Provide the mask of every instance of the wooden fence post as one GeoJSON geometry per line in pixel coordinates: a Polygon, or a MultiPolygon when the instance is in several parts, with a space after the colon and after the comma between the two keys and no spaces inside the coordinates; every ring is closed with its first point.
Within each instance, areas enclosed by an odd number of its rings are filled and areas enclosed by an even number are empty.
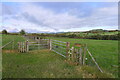
{"type": "Polygon", "coordinates": [[[49,41],[49,49],[52,50],[52,42],[50,38],[49,41]]]}
{"type": "Polygon", "coordinates": [[[18,52],[20,52],[20,42],[18,42],[18,52]]]}
{"type": "Polygon", "coordinates": [[[85,44],[84,47],[84,52],[83,61],[83,65],[85,65],[85,61],[87,48],[87,44],[85,44]]]}
{"type": "Polygon", "coordinates": [[[27,53],[29,50],[29,44],[28,40],[26,41],[27,53]]]}
{"type": "Polygon", "coordinates": [[[14,51],[14,38],[12,44],[12,48],[14,51]]]}
{"type": "Polygon", "coordinates": [[[69,56],[68,52],[70,48],[70,43],[68,42],[66,42],[66,57],[68,60],[68,54],[69,56]]]}
{"type": "Polygon", "coordinates": [[[38,40],[38,51],[40,48],[40,44],[39,46],[40,42],[38,40]]]}
{"type": "Polygon", "coordinates": [[[80,48],[79,53],[79,62],[81,66],[82,64],[82,48],[80,48]]]}

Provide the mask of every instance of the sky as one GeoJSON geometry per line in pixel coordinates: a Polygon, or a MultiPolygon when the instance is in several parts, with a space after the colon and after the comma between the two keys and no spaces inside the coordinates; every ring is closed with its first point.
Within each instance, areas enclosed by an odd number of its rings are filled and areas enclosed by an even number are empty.
{"type": "Polygon", "coordinates": [[[22,29],[23,29],[27,32],[31,33],[52,32],[61,32],[82,31],[86,31],[94,29],[100,29],[113,30],[118,29],[118,3],[116,2],[2,2],[0,5],[3,7],[1,8],[0,9],[0,30],[6,29],[9,32],[18,32],[22,29]]]}

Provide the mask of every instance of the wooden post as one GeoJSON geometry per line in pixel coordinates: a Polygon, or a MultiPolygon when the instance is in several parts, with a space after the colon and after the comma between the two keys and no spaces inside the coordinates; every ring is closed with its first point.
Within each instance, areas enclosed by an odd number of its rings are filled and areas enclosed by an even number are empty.
{"type": "Polygon", "coordinates": [[[74,57],[74,61],[77,62],[77,49],[75,47],[73,57],[74,57]]]}
{"type": "Polygon", "coordinates": [[[12,44],[12,48],[14,51],[14,38],[12,44]]]}
{"type": "Polygon", "coordinates": [[[27,47],[27,53],[29,50],[29,43],[27,39],[26,43],[27,47]]]}
{"type": "Polygon", "coordinates": [[[40,48],[40,43],[38,39],[38,51],[40,48]]]}
{"type": "Polygon", "coordinates": [[[82,48],[80,48],[79,55],[79,62],[81,66],[82,64],[82,48]]]}
{"type": "Polygon", "coordinates": [[[23,53],[23,42],[21,42],[21,47],[23,53]]]}
{"type": "Polygon", "coordinates": [[[83,61],[83,65],[85,65],[85,61],[87,48],[87,44],[85,44],[84,47],[84,52],[83,61]]]}
{"type": "Polygon", "coordinates": [[[79,49],[77,49],[76,54],[76,62],[79,63],[79,49]]]}
{"type": "Polygon", "coordinates": [[[25,52],[25,42],[23,42],[23,52],[25,52]]]}
{"type": "Polygon", "coordinates": [[[69,56],[68,52],[70,48],[70,43],[68,42],[66,42],[66,57],[68,60],[68,54],[69,56]]]}
{"type": "Polygon", "coordinates": [[[20,42],[18,42],[18,52],[20,52],[20,42]]]}
{"type": "Polygon", "coordinates": [[[50,38],[49,41],[49,49],[52,50],[52,42],[50,38]]]}
{"type": "Polygon", "coordinates": [[[21,45],[22,47],[21,41],[20,44],[20,53],[22,50],[21,45]]]}
{"type": "Polygon", "coordinates": [[[72,51],[71,58],[73,62],[74,60],[74,54],[75,50],[73,46],[72,51]]]}

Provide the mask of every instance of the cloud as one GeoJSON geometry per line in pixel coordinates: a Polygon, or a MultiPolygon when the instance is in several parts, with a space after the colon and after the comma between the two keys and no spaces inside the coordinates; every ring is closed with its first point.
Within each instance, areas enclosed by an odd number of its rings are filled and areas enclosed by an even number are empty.
{"type": "Polygon", "coordinates": [[[79,29],[79,31],[86,29],[90,27],[91,28],[95,28],[99,26],[102,28],[106,26],[115,27],[115,30],[118,24],[117,23],[117,16],[118,14],[117,9],[118,11],[116,4],[115,6],[105,7],[101,7],[93,9],[92,8],[90,13],[86,13],[90,11],[88,10],[78,10],[78,8],[71,8],[71,9],[61,13],[56,13],[55,11],[48,8],[46,8],[42,6],[29,3],[22,3],[22,6],[20,6],[19,13],[13,14],[11,13],[15,11],[12,11],[13,8],[11,7],[5,7],[6,11],[4,11],[3,24],[4,26],[8,26],[13,28],[15,28],[11,30],[17,29],[20,30],[20,29],[24,29],[28,31],[29,32],[41,32],[43,31],[48,32],[52,32],[67,31],[73,29],[79,29]],[[9,14],[11,15],[8,15],[9,14]]]}

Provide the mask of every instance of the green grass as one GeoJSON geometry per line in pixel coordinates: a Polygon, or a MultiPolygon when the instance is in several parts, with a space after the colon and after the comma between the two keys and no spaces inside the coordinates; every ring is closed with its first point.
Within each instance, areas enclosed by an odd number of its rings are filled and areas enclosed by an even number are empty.
{"type": "Polygon", "coordinates": [[[65,58],[55,53],[48,50],[38,50],[36,51],[32,51],[28,53],[22,53],[24,54],[16,53],[3,53],[3,78],[82,78],[86,77],[90,78],[103,77],[101,78],[108,77],[106,78],[110,77],[114,77],[112,75],[108,73],[103,73],[105,74],[100,73],[97,69],[90,67],[85,66],[81,67],[82,66],[76,66],[68,64],[65,60],[65,58]]]}

